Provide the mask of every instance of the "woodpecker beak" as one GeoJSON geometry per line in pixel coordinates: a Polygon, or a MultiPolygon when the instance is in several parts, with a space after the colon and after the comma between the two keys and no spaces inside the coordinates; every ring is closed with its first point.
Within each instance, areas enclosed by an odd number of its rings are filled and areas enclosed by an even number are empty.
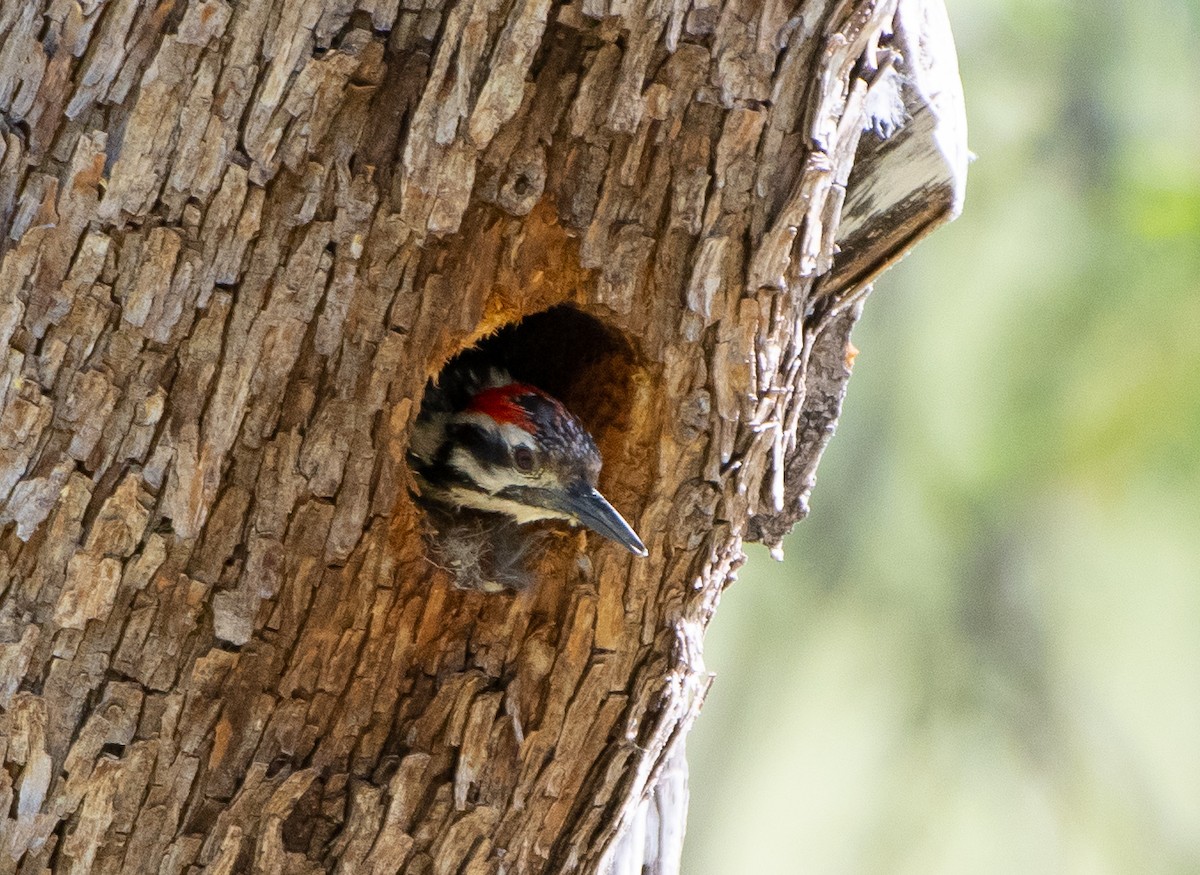
{"type": "Polygon", "coordinates": [[[595,532],[618,543],[635,555],[646,557],[648,552],[637,534],[613,506],[595,489],[581,482],[569,486],[561,492],[546,492],[547,506],[563,513],[595,532]]]}
{"type": "Polygon", "coordinates": [[[632,528],[613,506],[594,488],[581,483],[568,488],[565,494],[564,510],[572,515],[588,528],[620,544],[633,554],[644,557],[648,555],[647,549],[632,528]]]}

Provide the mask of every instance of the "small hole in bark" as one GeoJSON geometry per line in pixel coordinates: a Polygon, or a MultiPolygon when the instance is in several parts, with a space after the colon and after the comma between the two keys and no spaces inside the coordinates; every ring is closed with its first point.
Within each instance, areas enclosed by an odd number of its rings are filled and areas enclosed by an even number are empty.
{"type": "MultiPolygon", "coordinates": [[[[438,404],[446,402],[447,388],[455,384],[456,374],[503,369],[515,383],[528,384],[557,399],[594,439],[605,465],[597,487],[628,518],[634,510],[614,501],[609,485],[615,480],[613,468],[629,426],[629,402],[634,374],[638,369],[632,347],[619,332],[578,309],[563,304],[505,326],[452,358],[443,368],[423,401],[421,420],[427,419],[438,404]]],[[[421,500],[435,533],[433,561],[454,575],[462,588],[497,589],[521,589],[533,581],[528,569],[550,542],[566,543],[561,534],[570,531],[565,521],[516,525],[504,514],[462,510],[448,512],[436,503],[421,500]]],[[[419,477],[430,453],[420,456],[415,440],[408,457],[419,477]]],[[[497,464],[516,466],[515,457],[504,456],[497,464]]]]}
{"type": "Polygon", "coordinates": [[[291,766],[291,758],[282,754],[274,757],[268,765],[266,775],[267,779],[273,779],[278,775],[286,768],[291,766]]]}

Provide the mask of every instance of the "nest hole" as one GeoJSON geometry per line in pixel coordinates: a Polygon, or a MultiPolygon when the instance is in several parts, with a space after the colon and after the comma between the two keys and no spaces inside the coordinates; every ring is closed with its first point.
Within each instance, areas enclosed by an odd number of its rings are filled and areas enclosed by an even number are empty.
{"type": "MultiPolygon", "coordinates": [[[[561,305],[531,315],[503,327],[452,357],[443,368],[448,371],[463,365],[485,365],[503,368],[518,382],[528,383],[556,398],[577,417],[595,440],[604,463],[600,479],[601,490],[611,495],[606,486],[620,480],[620,463],[630,423],[629,403],[638,366],[632,346],[619,331],[573,306],[561,305]]],[[[464,588],[481,588],[470,583],[473,572],[461,572],[485,543],[497,555],[512,556],[513,568],[492,568],[489,576],[501,578],[499,589],[522,589],[531,581],[525,568],[543,552],[545,526],[495,526],[493,520],[472,519],[470,512],[450,516],[422,504],[433,529],[435,552],[464,588]]]]}

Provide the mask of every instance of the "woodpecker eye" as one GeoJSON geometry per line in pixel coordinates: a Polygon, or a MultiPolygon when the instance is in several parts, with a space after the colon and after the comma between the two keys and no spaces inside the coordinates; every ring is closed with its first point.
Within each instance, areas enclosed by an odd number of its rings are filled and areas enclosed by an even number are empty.
{"type": "Polygon", "coordinates": [[[533,471],[535,467],[535,458],[533,452],[528,447],[522,446],[518,446],[513,452],[513,459],[516,466],[522,472],[529,473],[533,471]]]}

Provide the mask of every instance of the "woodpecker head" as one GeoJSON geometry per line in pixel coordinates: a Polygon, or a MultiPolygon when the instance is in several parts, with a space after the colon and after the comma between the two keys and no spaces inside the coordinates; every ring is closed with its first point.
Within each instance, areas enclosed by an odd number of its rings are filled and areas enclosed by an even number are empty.
{"type": "Polygon", "coordinates": [[[574,416],[558,401],[535,387],[514,381],[507,373],[494,368],[482,373],[443,374],[441,385],[429,387],[410,442],[409,459],[417,476],[422,498],[448,508],[464,508],[502,514],[521,524],[551,518],[584,526],[624,546],[630,552],[644,557],[648,553],[635,531],[595,488],[602,461],[593,439],[574,416]]]}

